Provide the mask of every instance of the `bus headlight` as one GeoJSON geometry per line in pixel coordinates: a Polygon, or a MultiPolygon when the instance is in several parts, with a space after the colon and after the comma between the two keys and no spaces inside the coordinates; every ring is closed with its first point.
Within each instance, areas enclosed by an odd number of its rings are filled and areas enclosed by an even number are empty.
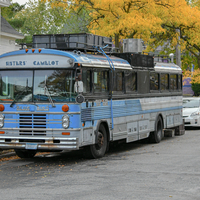
{"type": "Polygon", "coordinates": [[[4,125],[4,115],[0,114],[0,127],[1,129],[4,125]]]}
{"type": "Polygon", "coordinates": [[[62,125],[64,129],[65,127],[65,129],[69,127],[69,116],[68,115],[64,115],[62,118],[62,125]]]}

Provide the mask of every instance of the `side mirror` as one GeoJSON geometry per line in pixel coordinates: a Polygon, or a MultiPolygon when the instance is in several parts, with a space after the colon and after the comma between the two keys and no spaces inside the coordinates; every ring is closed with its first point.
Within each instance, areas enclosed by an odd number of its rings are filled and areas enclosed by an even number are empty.
{"type": "Polygon", "coordinates": [[[83,82],[81,81],[76,81],[74,85],[74,91],[77,93],[82,93],[83,91],[83,82]]]}

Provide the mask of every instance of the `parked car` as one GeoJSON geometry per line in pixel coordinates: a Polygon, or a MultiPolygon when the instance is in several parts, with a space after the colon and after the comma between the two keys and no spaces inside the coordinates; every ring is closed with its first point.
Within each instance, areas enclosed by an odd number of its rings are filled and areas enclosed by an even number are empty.
{"type": "Polygon", "coordinates": [[[189,126],[193,127],[191,126],[197,127],[199,126],[200,128],[200,98],[198,97],[192,97],[188,98],[183,98],[183,117],[185,126],[189,126]]]}

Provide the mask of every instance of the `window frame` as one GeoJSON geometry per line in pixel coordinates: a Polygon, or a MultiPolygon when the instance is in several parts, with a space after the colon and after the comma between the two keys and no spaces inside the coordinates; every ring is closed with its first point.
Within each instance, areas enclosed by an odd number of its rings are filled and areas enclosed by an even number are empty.
{"type": "Polygon", "coordinates": [[[110,77],[109,69],[104,68],[96,69],[96,68],[92,70],[92,92],[94,95],[97,94],[103,94],[101,93],[106,94],[110,93],[109,92],[110,85],[109,84],[110,80],[109,76],[110,77]],[[103,81],[102,76],[101,74],[101,91],[95,91],[94,75],[95,72],[107,72],[107,90],[102,90],[102,79],[103,81]]]}
{"type": "Polygon", "coordinates": [[[125,94],[125,79],[124,70],[119,69],[115,69],[114,74],[113,72],[114,76],[113,79],[113,83],[110,84],[113,84],[112,90],[113,92],[113,94],[125,94]],[[117,80],[117,74],[121,73],[122,75],[122,81],[121,79],[122,86],[121,84],[122,89],[120,90],[116,90],[117,85],[115,84],[120,82],[117,80]]]}
{"type": "MultiPolygon", "coordinates": [[[[163,92],[169,91],[169,73],[160,73],[160,91],[163,92]],[[162,75],[167,75],[167,78],[168,86],[166,90],[166,85],[164,82],[165,86],[163,90],[162,88],[162,75]]],[[[165,80],[166,80],[166,79],[165,78],[165,80]]]]}
{"type": "Polygon", "coordinates": [[[137,75],[138,75],[136,71],[131,71],[133,70],[129,71],[125,71],[124,74],[124,80],[125,84],[124,85],[126,95],[127,94],[133,94],[137,93],[138,88],[137,79],[137,75]],[[135,84],[134,88],[136,89],[132,90],[127,91],[127,86],[128,88],[127,83],[128,85],[127,76],[128,78],[127,74],[132,74],[135,78],[135,82],[134,86],[135,84]]]}
{"type": "MultiPolygon", "coordinates": [[[[150,70],[149,77],[149,88],[150,92],[156,92],[154,93],[159,92],[160,92],[160,73],[156,72],[151,72],[150,70]],[[155,75],[153,76],[158,75],[157,79],[158,81],[158,89],[152,89],[151,86],[151,74],[153,74],[155,75]]],[[[154,82],[155,82],[155,81],[154,80],[154,82]]],[[[155,84],[154,83],[154,85],[155,85],[155,84]]]]}
{"type": "Polygon", "coordinates": [[[171,92],[178,91],[179,87],[178,86],[178,74],[172,73],[170,73],[169,76],[169,89],[171,92]],[[173,89],[171,83],[172,79],[171,76],[177,76],[174,78],[173,79],[173,89]],[[174,83],[174,79],[176,82],[176,89],[174,86],[175,86],[174,83]]]}

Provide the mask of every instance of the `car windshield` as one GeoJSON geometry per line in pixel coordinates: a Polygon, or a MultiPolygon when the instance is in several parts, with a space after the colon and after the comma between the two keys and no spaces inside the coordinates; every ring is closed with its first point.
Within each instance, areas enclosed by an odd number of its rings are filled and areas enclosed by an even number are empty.
{"type": "Polygon", "coordinates": [[[0,71],[0,101],[11,102],[13,101],[18,102],[24,102],[29,101],[38,102],[42,101],[49,102],[49,95],[54,102],[64,102],[75,101],[76,94],[74,92],[74,88],[75,78],[73,70],[20,70],[14,71],[8,70],[10,71],[0,71]]]}
{"type": "Polygon", "coordinates": [[[183,108],[196,108],[200,106],[200,102],[199,99],[184,99],[183,102],[183,108]]]}

